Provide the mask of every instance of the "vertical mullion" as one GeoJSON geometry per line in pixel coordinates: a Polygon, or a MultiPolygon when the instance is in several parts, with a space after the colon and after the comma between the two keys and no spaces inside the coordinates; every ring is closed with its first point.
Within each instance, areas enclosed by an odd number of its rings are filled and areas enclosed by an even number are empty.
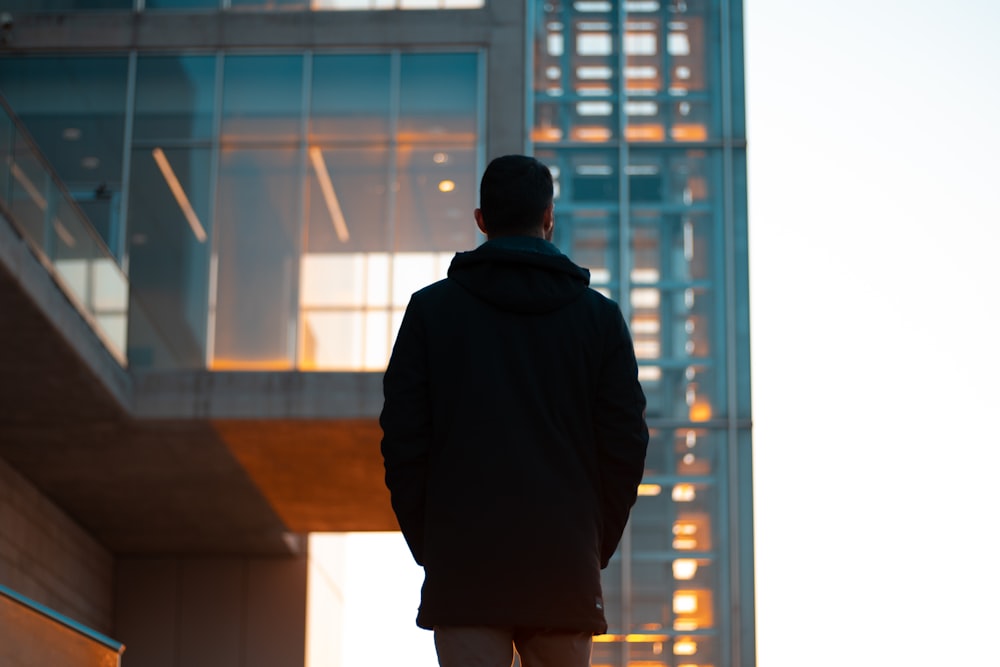
{"type": "Polygon", "coordinates": [[[122,169],[122,196],[119,205],[117,237],[113,241],[109,239],[109,246],[117,256],[118,262],[124,273],[128,275],[129,263],[127,235],[129,197],[131,178],[131,160],[134,129],[134,121],[137,69],[137,53],[134,49],[129,54],[126,94],[125,123],[123,142],[122,169]]]}
{"type": "Polygon", "coordinates": [[[207,368],[211,368],[214,363],[215,337],[217,323],[218,273],[218,190],[220,181],[221,155],[224,72],[224,52],[218,51],[215,55],[215,74],[213,110],[213,121],[210,164],[210,199],[209,206],[212,213],[212,233],[210,253],[210,267],[208,291],[209,315],[207,325],[205,353],[205,363],[207,368]]]}
{"type": "Polygon", "coordinates": [[[401,62],[401,53],[397,48],[390,52],[390,78],[388,162],[387,184],[386,233],[386,246],[388,258],[389,324],[387,331],[387,350],[391,351],[393,342],[393,330],[392,321],[395,316],[396,300],[394,276],[396,260],[396,218],[398,179],[397,161],[398,157],[398,130],[400,110],[401,62]]]}
{"type": "MultiPolygon", "coordinates": [[[[631,286],[630,224],[628,167],[629,155],[626,133],[627,126],[626,103],[627,99],[625,37],[627,16],[626,3],[620,1],[616,6],[613,40],[619,47],[614,51],[618,59],[615,76],[616,102],[618,178],[618,266],[619,304],[627,326],[631,329],[632,321],[631,286]]],[[[630,518],[624,530],[620,547],[622,555],[622,632],[626,635],[631,634],[633,601],[632,542],[632,522],[630,518]]],[[[622,643],[622,665],[628,665],[631,660],[630,644],[626,641],[622,643]]]]}
{"type": "Polygon", "coordinates": [[[729,623],[730,667],[741,667],[743,637],[741,624],[735,613],[741,606],[739,567],[741,556],[739,534],[739,477],[738,473],[739,443],[736,414],[738,389],[736,357],[736,283],[733,163],[733,130],[731,40],[729,0],[720,0],[718,16],[720,35],[720,66],[723,146],[722,155],[724,250],[725,262],[724,269],[726,352],[727,427],[726,486],[727,491],[728,533],[727,565],[729,602],[726,617],[729,623]]]}
{"type": "Polygon", "coordinates": [[[300,348],[300,333],[303,328],[301,299],[302,261],[306,248],[306,237],[307,223],[306,219],[308,188],[308,179],[309,121],[311,103],[313,52],[308,51],[303,55],[301,79],[302,83],[300,122],[300,132],[298,168],[300,179],[299,228],[297,236],[298,248],[294,262],[292,290],[293,298],[292,334],[289,341],[292,366],[297,370],[301,369],[300,348]]]}

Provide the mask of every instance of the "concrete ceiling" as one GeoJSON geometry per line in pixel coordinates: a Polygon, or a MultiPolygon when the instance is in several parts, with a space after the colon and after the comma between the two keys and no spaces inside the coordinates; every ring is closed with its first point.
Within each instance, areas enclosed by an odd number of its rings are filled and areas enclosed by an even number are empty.
{"type": "Polygon", "coordinates": [[[96,376],[75,345],[52,322],[51,316],[24,288],[23,279],[0,263],[0,456],[114,553],[145,554],[187,553],[246,554],[288,553],[296,544],[288,535],[316,531],[397,530],[383,482],[383,470],[378,447],[380,433],[375,419],[252,419],[140,418],[96,376]]]}

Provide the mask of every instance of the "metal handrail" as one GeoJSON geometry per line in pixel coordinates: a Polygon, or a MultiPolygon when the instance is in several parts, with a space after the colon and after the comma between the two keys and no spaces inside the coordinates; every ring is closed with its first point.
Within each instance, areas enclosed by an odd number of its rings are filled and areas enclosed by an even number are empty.
{"type": "Polygon", "coordinates": [[[0,583],[0,594],[45,617],[78,633],[95,642],[99,643],[120,655],[125,651],[125,645],[82,624],[5,586],[0,583]]]}

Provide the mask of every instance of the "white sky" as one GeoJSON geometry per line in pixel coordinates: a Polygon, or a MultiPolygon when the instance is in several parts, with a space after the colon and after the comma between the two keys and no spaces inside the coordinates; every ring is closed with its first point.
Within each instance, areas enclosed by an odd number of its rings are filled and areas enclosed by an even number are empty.
{"type": "Polygon", "coordinates": [[[754,420],[758,664],[762,667],[994,664],[1000,580],[995,532],[1000,505],[998,437],[1000,273],[1000,131],[1000,3],[987,0],[840,2],[749,0],[746,9],[754,420]]]}
{"type": "MultiPolygon", "coordinates": [[[[1000,3],[993,0],[886,0],[852,3],[799,0],[748,0],[745,11],[747,73],[758,666],[766,667],[995,665],[1000,577],[996,532],[1000,502],[1000,399],[1000,261],[1000,3]]],[[[365,667],[376,647],[403,652],[410,667],[435,666],[430,633],[412,630],[420,578],[399,535],[378,536],[371,552],[383,559],[370,580],[352,576],[353,597],[383,601],[345,627],[345,667],[365,667]]]]}

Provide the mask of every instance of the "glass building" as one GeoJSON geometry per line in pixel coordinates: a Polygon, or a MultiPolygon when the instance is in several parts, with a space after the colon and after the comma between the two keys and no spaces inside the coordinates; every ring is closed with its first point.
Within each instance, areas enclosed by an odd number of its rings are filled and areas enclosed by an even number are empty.
{"type": "Polygon", "coordinates": [[[746,179],[741,2],[723,0],[13,0],[0,54],[0,92],[6,101],[2,200],[13,224],[33,244],[108,347],[130,373],[380,373],[411,292],[443,276],[453,253],[480,243],[471,218],[479,175],[492,156],[516,152],[532,153],[550,166],[556,179],[556,245],[591,272],[594,287],[619,302],[632,328],[652,435],[645,478],[625,538],[604,577],[610,633],[595,639],[594,666],[750,667],[754,661],[746,179]]]}

